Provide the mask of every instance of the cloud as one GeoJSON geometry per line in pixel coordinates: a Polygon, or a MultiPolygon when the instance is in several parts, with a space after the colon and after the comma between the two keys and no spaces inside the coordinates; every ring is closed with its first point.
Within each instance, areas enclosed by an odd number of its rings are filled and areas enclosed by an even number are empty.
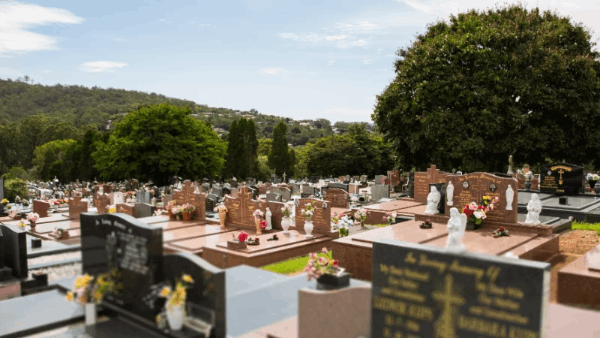
{"type": "Polygon", "coordinates": [[[259,71],[264,74],[275,75],[282,73],[286,73],[290,72],[286,70],[281,68],[264,68],[259,71]]]}
{"type": "Polygon", "coordinates": [[[19,3],[12,1],[5,1],[0,3],[0,54],[7,53],[19,54],[41,50],[54,50],[58,49],[56,39],[50,36],[34,33],[29,30],[36,26],[55,24],[80,24],[85,20],[66,10],[57,8],[37,6],[39,5],[19,3]]]}
{"type": "Polygon", "coordinates": [[[122,68],[129,65],[125,63],[105,61],[96,61],[94,62],[86,62],[81,65],[81,69],[86,72],[94,73],[103,72],[114,72],[115,69],[122,68]]]}
{"type": "Polygon", "coordinates": [[[334,60],[329,60],[327,64],[329,66],[333,66],[334,65],[336,61],[334,60]]]}
{"type": "Polygon", "coordinates": [[[335,36],[327,36],[326,39],[327,41],[331,41],[342,40],[346,39],[346,36],[344,35],[337,35],[335,36]]]}
{"type": "Polygon", "coordinates": [[[161,18],[163,19],[159,19],[158,22],[163,22],[167,19],[161,18]]]}
{"type": "Polygon", "coordinates": [[[127,39],[119,38],[111,38],[111,40],[118,42],[125,42],[129,41],[127,39]]]}
{"type": "Polygon", "coordinates": [[[372,64],[373,62],[373,60],[369,59],[365,59],[367,60],[363,60],[363,63],[366,65],[372,64]]]}

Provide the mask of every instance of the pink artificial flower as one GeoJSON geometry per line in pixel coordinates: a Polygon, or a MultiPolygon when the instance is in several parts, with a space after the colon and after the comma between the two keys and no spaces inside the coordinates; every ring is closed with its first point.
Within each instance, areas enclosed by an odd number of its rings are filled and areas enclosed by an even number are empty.
{"type": "Polygon", "coordinates": [[[334,260],[333,262],[333,266],[336,267],[338,267],[338,260],[334,260]]]}
{"type": "Polygon", "coordinates": [[[327,254],[328,252],[327,248],[325,247],[323,247],[322,250],[323,253],[327,254]]]}
{"type": "Polygon", "coordinates": [[[243,242],[248,238],[248,234],[246,232],[242,231],[238,236],[238,241],[243,242]]]}
{"type": "Polygon", "coordinates": [[[263,229],[265,229],[267,225],[267,222],[263,220],[263,221],[260,222],[260,227],[263,229]]]}
{"type": "Polygon", "coordinates": [[[469,209],[474,211],[477,210],[478,210],[478,206],[477,203],[473,202],[472,201],[469,205],[469,209]]]}

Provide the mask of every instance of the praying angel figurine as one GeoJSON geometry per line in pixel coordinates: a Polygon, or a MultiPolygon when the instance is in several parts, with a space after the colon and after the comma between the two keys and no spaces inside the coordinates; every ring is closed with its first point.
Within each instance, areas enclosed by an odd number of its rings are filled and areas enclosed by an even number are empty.
{"type": "Polygon", "coordinates": [[[447,251],[456,252],[463,252],[467,250],[462,242],[462,238],[465,232],[466,228],[467,218],[466,214],[459,214],[458,208],[450,208],[450,218],[447,225],[448,231],[447,242],[445,247],[447,251]]]}

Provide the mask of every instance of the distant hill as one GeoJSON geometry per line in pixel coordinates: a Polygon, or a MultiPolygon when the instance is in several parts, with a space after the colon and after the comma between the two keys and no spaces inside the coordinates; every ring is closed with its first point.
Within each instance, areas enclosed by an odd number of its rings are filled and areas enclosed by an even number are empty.
{"type": "MultiPolygon", "coordinates": [[[[225,136],[232,121],[243,116],[254,119],[256,124],[258,137],[272,137],[273,128],[279,121],[284,120],[288,125],[288,139],[294,145],[303,145],[316,139],[336,133],[340,134],[346,132],[350,123],[338,122],[332,126],[329,120],[324,119],[314,120],[295,120],[288,118],[260,114],[254,109],[243,111],[224,108],[216,108],[196,103],[192,101],[170,98],[159,94],[110,88],[106,89],[95,87],[90,88],[74,85],[68,86],[59,84],[52,86],[33,84],[33,80],[26,76],[17,80],[5,79],[0,79],[0,122],[16,122],[29,115],[42,114],[53,117],[58,117],[63,121],[72,121],[76,127],[93,124],[97,125],[101,130],[114,127],[114,123],[130,112],[136,110],[139,105],[167,103],[178,106],[189,106],[197,118],[208,121],[220,135],[225,136]]],[[[368,124],[368,130],[373,131],[374,125],[368,124]]]]}

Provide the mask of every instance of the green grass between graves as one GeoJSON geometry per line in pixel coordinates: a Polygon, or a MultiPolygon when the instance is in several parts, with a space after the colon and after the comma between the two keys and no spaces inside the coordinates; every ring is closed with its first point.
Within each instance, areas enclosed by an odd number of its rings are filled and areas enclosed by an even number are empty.
{"type": "MultiPolygon", "coordinates": [[[[307,254],[306,256],[302,256],[293,258],[280,262],[264,266],[261,268],[263,269],[277,273],[288,275],[296,274],[297,273],[302,272],[308,263],[309,257],[307,254]]],[[[317,255],[324,257],[329,258],[322,252],[317,255]]],[[[328,254],[330,258],[332,254],[330,250],[328,254]]]]}
{"type": "Polygon", "coordinates": [[[586,230],[595,231],[599,233],[600,235],[600,223],[593,223],[583,222],[573,221],[572,225],[572,229],[575,230],[586,230]]]}

